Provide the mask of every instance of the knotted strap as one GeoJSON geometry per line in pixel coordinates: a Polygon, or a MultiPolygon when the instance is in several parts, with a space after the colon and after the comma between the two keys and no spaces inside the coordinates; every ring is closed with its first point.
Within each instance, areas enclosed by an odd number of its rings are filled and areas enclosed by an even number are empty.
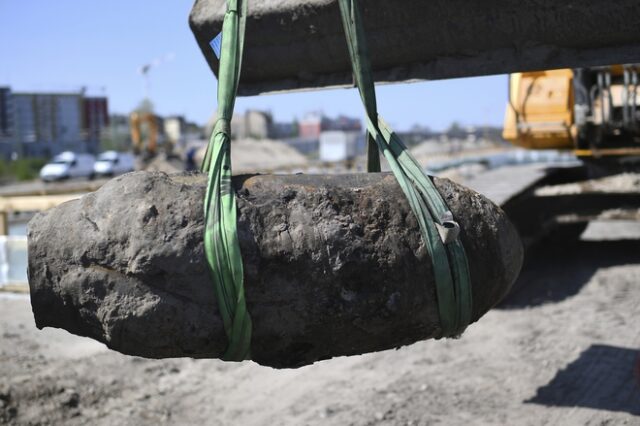
{"type": "Polygon", "coordinates": [[[228,0],[223,26],[221,54],[218,77],[218,118],[205,155],[202,170],[209,174],[204,203],[205,219],[206,226],[204,243],[206,256],[226,334],[229,340],[227,349],[221,358],[230,361],[241,361],[250,357],[250,345],[252,324],[247,310],[244,291],[242,258],[237,233],[237,219],[235,194],[231,180],[232,173],[230,157],[230,123],[233,112],[240,73],[245,31],[247,0],[228,0]]]}
{"type": "MultiPolygon", "coordinates": [[[[354,79],[367,113],[367,127],[369,142],[374,141],[377,148],[387,160],[418,221],[421,234],[429,253],[435,278],[439,312],[443,337],[460,335],[471,321],[472,307],[472,298],[469,271],[466,255],[459,238],[459,228],[447,206],[430,179],[419,164],[411,155],[401,140],[377,114],[374,82],[358,0],[339,0],[340,9],[354,75],[354,79]]],[[[375,163],[371,160],[372,154],[370,149],[368,167],[370,171],[375,170],[375,163]]]]}

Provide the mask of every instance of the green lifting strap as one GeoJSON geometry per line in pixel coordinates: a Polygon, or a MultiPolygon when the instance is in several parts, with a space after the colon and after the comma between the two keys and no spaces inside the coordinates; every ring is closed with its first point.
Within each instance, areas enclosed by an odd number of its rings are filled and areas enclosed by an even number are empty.
{"type": "Polygon", "coordinates": [[[218,118],[207,148],[202,168],[203,172],[208,173],[208,180],[204,203],[205,219],[205,233],[204,242],[206,258],[210,271],[220,312],[228,340],[228,346],[221,359],[231,361],[240,361],[250,358],[250,348],[252,324],[246,305],[243,278],[243,265],[237,233],[237,219],[235,193],[231,180],[232,173],[230,157],[230,122],[232,117],[240,74],[245,29],[247,0],[228,0],[223,24],[222,43],[218,79],[218,118]]]}
{"type": "MultiPolygon", "coordinates": [[[[367,111],[368,171],[380,171],[379,150],[383,153],[407,198],[419,224],[421,233],[429,251],[436,279],[438,303],[443,337],[459,335],[471,321],[471,293],[467,259],[457,234],[458,229],[449,210],[430,180],[406,149],[403,143],[377,114],[374,84],[359,9],[355,0],[340,0],[340,7],[356,82],[367,111]]],[[[228,0],[223,26],[221,54],[218,77],[218,118],[205,155],[202,170],[209,175],[204,203],[205,219],[205,253],[229,344],[221,359],[232,361],[249,360],[252,326],[245,299],[243,277],[243,265],[237,233],[237,214],[235,196],[231,181],[232,172],[230,157],[230,125],[239,81],[246,23],[247,0],[228,0]]]]}
{"type": "MultiPolygon", "coordinates": [[[[374,79],[372,73],[361,14],[357,0],[339,0],[340,9],[354,75],[354,79],[367,113],[367,128],[369,141],[375,141],[377,147],[387,160],[418,221],[421,234],[429,252],[436,281],[436,288],[442,332],[442,337],[456,336],[462,333],[471,321],[472,309],[472,296],[468,263],[464,249],[458,237],[459,228],[447,206],[430,179],[419,164],[410,154],[401,140],[377,114],[374,79]]],[[[375,163],[371,161],[372,153],[370,148],[368,155],[368,171],[376,171],[375,163]]],[[[379,156],[376,149],[375,156],[379,156]]]]}

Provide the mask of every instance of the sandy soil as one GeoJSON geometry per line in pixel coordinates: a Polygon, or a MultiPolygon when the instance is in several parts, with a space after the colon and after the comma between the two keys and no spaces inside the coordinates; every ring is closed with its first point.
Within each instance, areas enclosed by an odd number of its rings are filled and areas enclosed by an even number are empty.
{"type": "Polygon", "coordinates": [[[453,425],[640,424],[640,241],[622,239],[640,236],[640,225],[618,226],[592,225],[580,242],[533,252],[511,297],[473,326],[458,340],[423,342],[397,350],[327,361],[297,370],[277,371],[250,363],[228,364],[214,360],[148,360],[120,355],[93,341],[52,329],[35,329],[27,296],[1,296],[0,308],[0,424],[132,424],[232,424],[255,425],[267,424],[404,425],[441,424],[453,425]]]}

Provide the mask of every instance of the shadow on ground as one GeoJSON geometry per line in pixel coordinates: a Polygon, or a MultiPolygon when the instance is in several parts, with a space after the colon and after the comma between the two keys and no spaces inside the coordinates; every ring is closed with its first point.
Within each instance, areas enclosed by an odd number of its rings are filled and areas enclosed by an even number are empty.
{"type": "Polygon", "coordinates": [[[551,302],[559,302],[578,293],[582,288],[600,268],[640,263],[640,240],[588,241],[577,241],[560,243],[556,242],[537,246],[529,251],[521,273],[512,290],[507,296],[496,308],[501,309],[512,309],[539,305],[551,302]]]}
{"type": "Polygon", "coordinates": [[[593,345],[580,354],[579,358],[557,373],[550,383],[538,389],[536,396],[525,402],[549,406],[572,407],[580,407],[619,412],[626,412],[633,415],[640,415],[640,351],[632,349],[603,345],[593,345]]]}

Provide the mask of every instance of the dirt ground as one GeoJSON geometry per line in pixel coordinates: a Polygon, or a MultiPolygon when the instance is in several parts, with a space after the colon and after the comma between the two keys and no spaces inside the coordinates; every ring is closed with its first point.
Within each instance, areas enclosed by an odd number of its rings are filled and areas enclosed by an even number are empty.
{"type": "Polygon", "coordinates": [[[99,343],[54,329],[36,330],[27,296],[0,294],[0,423],[16,424],[121,425],[191,424],[294,425],[429,425],[433,424],[454,425],[640,425],[640,224],[616,225],[592,224],[580,242],[533,251],[511,296],[456,340],[422,342],[399,350],[331,360],[297,370],[272,370],[249,362],[230,364],[215,360],[149,360],[125,356],[108,350],[99,343]]]}

